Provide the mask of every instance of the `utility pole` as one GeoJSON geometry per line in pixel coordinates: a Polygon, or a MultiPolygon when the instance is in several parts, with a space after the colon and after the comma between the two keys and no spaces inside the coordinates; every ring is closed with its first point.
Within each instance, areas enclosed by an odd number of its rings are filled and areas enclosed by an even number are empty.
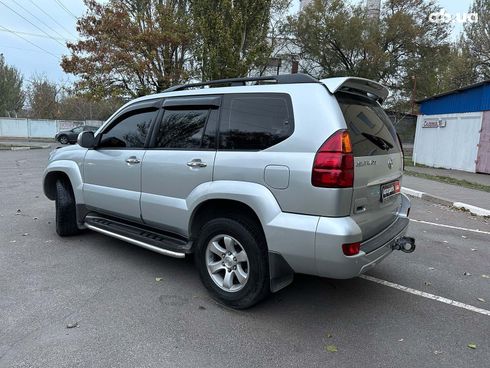
{"type": "Polygon", "coordinates": [[[415,115],[415,101],[417,90],[417,86],[416,81],[417,83],[416,75],[413,75],[411,78],[413,82],[413,87],[411,99],[411,111],[412,115],[415,115]]]}

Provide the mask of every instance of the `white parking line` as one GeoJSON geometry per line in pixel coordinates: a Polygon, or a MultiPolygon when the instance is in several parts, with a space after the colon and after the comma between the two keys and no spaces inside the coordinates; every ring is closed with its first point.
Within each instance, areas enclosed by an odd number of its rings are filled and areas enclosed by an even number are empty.
{"type": "Polygon", "coordinates": [[[415,295],[438,301],[447,304],[485,315],[490,317],[490,311],[460,302],[456,301],[443,297],[435,295],[414,289],[394,283],[366,275],[359,275],[360,278],[380,284],[386,286],[409,293],[415,295]]]}
{"type": "Polygon", "coordinates": [[[490,232],[488,231],[484,231],[476,229],[471,229],[460,227],[449,225],[441,224],[430,222],[419,220],[411,219],[409,220],[417,223],[421,223],[430,225],[442,227],[454,229],[461,230],[465,231],[478,233],[490,235],[490,232]]]}

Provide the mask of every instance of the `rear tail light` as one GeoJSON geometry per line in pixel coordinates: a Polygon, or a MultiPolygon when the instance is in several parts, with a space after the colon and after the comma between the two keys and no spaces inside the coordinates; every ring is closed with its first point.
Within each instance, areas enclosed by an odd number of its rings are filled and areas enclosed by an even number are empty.
{"type": "Polygon", "coordinates": [[[343,243],[342,248],[344,255],[349,256],[351,256],[359,254],[360,250],[361,243],[360,242],[356,242],[354,243],[344,244],[343,243]]]}
{"type": "Polygon", "coordinates": [[[327,139],[317,152],[314,161],[311,180],[314,187],[343,188],[352,187],[354,179],[354,160],[350,136],[347,130],[339,130],[327,139]]]}

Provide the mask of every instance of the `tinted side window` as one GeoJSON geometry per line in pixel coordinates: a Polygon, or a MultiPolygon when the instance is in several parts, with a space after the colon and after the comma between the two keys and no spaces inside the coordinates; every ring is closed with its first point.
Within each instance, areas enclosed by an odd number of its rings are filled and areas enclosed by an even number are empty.
{"type": "Polygon", "coordinates": [[[157,113],[157,109],[145,109],[143,110],[136,110],[123,115],[118,122],[103,133],[98,147],[127,148],[143,148],[145,143],[150,126],[157,113]]]}
{"type": "Polygon", "coordinates": [[[216,125],[218,109],[195,109],[182,107],[182,109],[174,110],[165,110],[162,121],[156,135],[155,148],[161,148],[190,149],[213,148],[215,139],[216,125]]]}
{"type": "Polygon", "coordinates": [[[352,143],[354,156],[368,156],[383,155],[400,151],[399,145],[395,130],[390,119],[378,104],[366,98],[356,96],[345,93],[341,93],[336,96],[348,127],[352,143]]]}
{"type": "Polygon", "coordinates": [[[220,149],[245,150],[261,150],[272,146],[288,138],[293,133],[293,119],[290,99],[289,96],[281,94],[255,94],[251,95],[227,95],[225,98],[225,103],[222,120],[220,126],[220,149]]]}

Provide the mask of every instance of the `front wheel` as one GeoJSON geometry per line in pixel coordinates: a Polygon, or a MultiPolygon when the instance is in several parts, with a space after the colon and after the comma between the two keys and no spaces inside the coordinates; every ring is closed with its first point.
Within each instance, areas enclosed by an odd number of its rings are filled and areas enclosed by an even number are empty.
{"type": "Polygon", "coordinates": [[[268,255],[264,237],[256,224],[243,220],[224,218],[218,218],[210,221],[203,227],[197,244],[195,261],[202,281],[213,297],[220,302],[233,308],[244,309],[252,306],[264,298],[269,291],[268,255]]]}
{"type": "Polygon", "coordinates": [[[55,201],[56,211],[56,231],[59,236],[69,236],[78,234],[80,231],[77,225],[76,212],[76,204],[72,188],[67,180],[57,180],[56,185],[56,197],[55,201]]]}
{"type": "Polygon", "coordinates": [[[61,144],[68,144],[69,142],[68,137],[65,135],[63,135],[58,138],[58,139],[61,144]]]}

